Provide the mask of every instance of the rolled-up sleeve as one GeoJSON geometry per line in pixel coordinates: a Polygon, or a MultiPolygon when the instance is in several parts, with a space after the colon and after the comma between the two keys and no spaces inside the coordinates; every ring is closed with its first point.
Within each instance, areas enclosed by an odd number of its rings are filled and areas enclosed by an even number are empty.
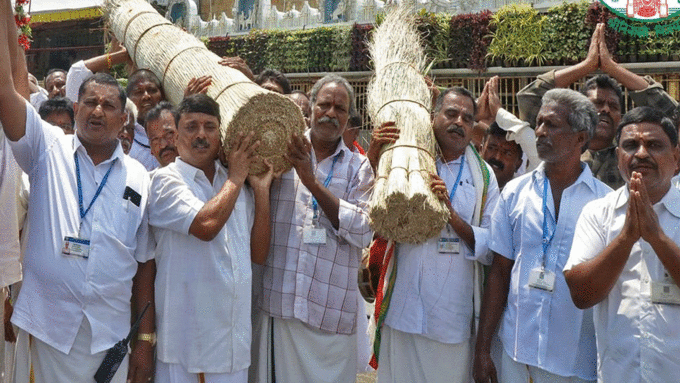
{"type": "Polygon", "coordinates": [[[340,199],[339,212],[339,227],[337,231],[337,235],[344,239],[352,245],[359,248],[364,248],[369,246],[373,235],[369,223],[368,208],[374,177],[373,172],[366,158],[364,160],[355,176],[351,181],[346,200],[340,199]]]}
{"type": "Polygon", "coordinates": [[[585,205],[580,215],[576,225],[572,244],[568,260],[564,267],[563,271],[571,270],[574,266],[596,257],[600,253],[606,248],[607,244],[605,234],[606,229],[601,221],[605,216],[606,212],[600,207],[603,205],[600,200],[595,200],[585,205]]]}
{"type": "Polygon", "coordinates": [[[507,209],[507,202],[503,194],[501,194],[492,215],[490,230],[491,236],[489,244],[489,249],[494,252],[499,254],[511,260],[514,260],[514,255],[512,237],[513,234],[512,227],[509,220],[509,213],[507,209]]]}
{"type": "Polygon", "coordinates": [[[35,110],[27,100],[26,103],[26,126],[24,136],[15,142],[7,140],[11,148],[16,161],[24,172],[30,175],[37,162],[55,144],[60,133],[63,137],[63,131],[43,121],[35,110]]]}
{"type": "Polygon", "coordinates": [[[529,123],[531,127],[535,127],[536,118],[540,109],[543,95],[548,91],[555,88],[555,71],[553,70],[538,76],[537,79],[519,91],[516,96],[518,103],[520,119],[529,123]]]}
{"type": "Polygon", "coordinates": [[[149,204],[149,223],[151,226],[165,229],[185,234],[189,234],[189,229],[194,219],[205,203],[194,195],[189,188],[179,177],[161,171],[154,174],[151,181],[149,204]]]}
{"type": "Polygon", "coordinates": [[[660,110],[669,118],[673,116],[679,103],[671,97],[663,88],[661,84],[657,82],[651,77],[647,75],[648,76],[644,76],[645,81],[649,84],[646,88],[638,91],[632,91],[628,93],[637,107],[644,106],[652,107],[660,110]]]}
{"type": "Polygon", "coordinates": [[[93,74],[85,65],[84,61],[81,60],[73,64],[70,68],[67,75],[66,88],[66,97],[73,102],[77,102],[79,89],[84,80],[93,74]]]}

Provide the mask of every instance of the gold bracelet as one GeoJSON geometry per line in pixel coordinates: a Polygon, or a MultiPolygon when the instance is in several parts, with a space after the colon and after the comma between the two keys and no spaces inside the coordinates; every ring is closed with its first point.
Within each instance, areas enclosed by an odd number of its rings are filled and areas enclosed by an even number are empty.
{"type": "Polygon", "coordinates": [[[145,341],[150,342],[152,346],[156,346],[157,338],[155,333],[139,333],[137,339],[140,341],[145,341]]]}

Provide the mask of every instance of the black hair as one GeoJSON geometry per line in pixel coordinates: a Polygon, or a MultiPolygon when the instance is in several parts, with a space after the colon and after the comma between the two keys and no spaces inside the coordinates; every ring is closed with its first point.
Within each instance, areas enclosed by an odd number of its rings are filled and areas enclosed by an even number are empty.
{"type": "Polygon", "coordinates": [[[115,78],[108,74],[99,72],[92,75],[85,79],[79,88],[78,93],[78,101],[80,102],[85,92],[87,86],[91,83],[93,83],[115,87],[119,93],[119,100],[121,104],[121,111],[125,110],[126,101],[127,97],[125,91],[120,84],[115,78]]]}
{"type": "Polygon", "coordinates": [[[167,101],[161,101],[155,106],[147,112],[144,125],[146,131],[150,122],[158,120],[161,116],[164,111],[169,111],[174,119],[172,120],[178,121],[177,113],[171,103],[167,101]]]}
{"type": "Polygon", "coordinates": [[[600,74],[587,80],[580,90],[583,95],[588,96],[588,91],[599,88],[612,90],[616,95],[618,99],[621,110],[623,110],[623,94],[621,88],[618,83],[614,79],[607,75],[603,74],[600,74]]]}
{"type": "Polygon", "coordinates": [[[254,82],[261,85],[268,81],[272,81],[278,84],[282,89],[284,94],[291,94],[291,88],[290,83],[283,73],[275,69],[265,69],[258,75],[254,82]]]}
{"type": "Polygon", "coordinates": [[[46,79],[51,75],[55,73],[61,72],[64,73],[65,77],[67,75],[67,71],[63,69],[59,68],[51,68],[53,69],[49,69],[44,78],[44,80],[48,80],[46,79]]]}
{"type": "Polygon", "coordinates": [[[442,92],[440,94],[436,101],[435,107],[433,113],[435,115],[440,112],[443,104],[443,100],[447,94],[452,93],[462,96],[467,97],[472,101],[473,107],[473,116],[477,114],[477,104],[475,99],[471,92],[463,87],[457,86],[448,88],[442,92]]]}
{"type": "Polygon", "coordinates": [[[345,78],[340,76],[336,74],[328,74],[322,78],[317,81],[311,89],[309,98],[310,102],[310,107],[314,108],[312,107],[316,104],[318,94],[323,87],[329,84],[333,84],[342,85],[345,89],[348,95],[349,99],[349,108],[348,112],[350,116],[357,114],[356,109],[355,94],[353,88],[345,78]]]}
{"type": "Polygon", "coordinates": [[[192,113],[202,113],[216,117],[219,123],[221,123],[221,119],[219,105],[215,100],[204,94],[200,93],[185,97],[176,108],[175,121],[178,128],[179,126],[179,120],[183,114],[192,113]]]}
{"type": "MultiPolygon", "coordinates": [[[[503,137],[503,139],[507,141],[507,131],[503,130],[498,124],[495,120],[494,123],[493,121],[489,126],[489,128],[487,134],[487,140],[490,135],[496,136],[499,137],[503,137]]],[[[523,153],[522,147],[517,142],[513,141],[512,141],[516,146],[519,152],[520,159],[522,157],[523,153]]]]}
{"type": "Polygon", "coordinates": [[[663,114],[660,110],[646,106],[641,107],[637,107],[631,110],[624,115],[617,129],[616,136],[617,146],[620,142],[620,139],[623,128],[628,125],[647,122],[659,125],[669,138],[672,146],[677,146],[678,142],[678,133],[677,129],[671,120],[663,114]]]}
{"type": "Polygon", "coordinates": [[[74,123],[74,112],[73,105],[72,101],[67,98],[63,97],[54,97],[43,102],[39,109],[39,113],[40,117],[44,120],[48,116],[54,113],[67,113],[72,121],[72,126],[74,123]]]}
{"type": "Polygon", "coordinates": [[[147,80],[153,83],[157,86],[164,98],[164,95],[160,80],[158,78],[153,72],[147,69],[138,69],[129,76],[127,85],[126,90],[128,94],[131,94],[135,87],[142,81],[147,80]]]}

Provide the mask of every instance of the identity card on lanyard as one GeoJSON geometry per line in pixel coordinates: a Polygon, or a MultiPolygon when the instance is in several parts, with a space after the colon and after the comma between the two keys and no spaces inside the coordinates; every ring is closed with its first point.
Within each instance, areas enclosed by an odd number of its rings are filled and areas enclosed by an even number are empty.
{"type": "MultiPolygon", "coordinates": [[[[325,245],[327,240],[326,229],[320,226],[319,221],[320,212],[319,211],[318,202],[314,196],[312,196],[312,205],[313,215],[311,227],[304,228],[303,233],[303,243],[310,244],[325,245]]],[[[330,170],[324,182],[324,187],[328,188],[333,176],[334,168],[341,153],[338,153],[333,159],[330,170]]]]}
{"type": "MultiPolygon", "coordinates": [[[[438,242],[438,252],[442,254],[460,254],[460,238],[456,237],[451,231],[449,224],[446,225],[447,230],[447,234],[440,238],[438,242]]],[[[449,201],[453,204],[453,198],[459,185],[461,179],[464,166],[465,162],[465,157],[464,154],[461,158],[460,168],[450,194],[449,197],[449,201]]]]}
{"type": "Polygon", "coordinates": [[[113,160],[108,170],[104,176],[89,205],[85,211],[83,205],[83,195],[79,164],[77,153],[74,153],[77,179],[78,196],[80,220],[78,234],[76,237],[68,236],[64,237],[64,242],[62,250],[62,254],[66,256],[75,256],[87,259],[89,256],[90,244],[90,240],[81,237],[81,231],[84,218],[89,211],[100,194],[106,183],[113,167],[117,160],[117,158],[113,160]]]}
{"type": "Polygon", "coordinates": [[[547,250],[555,234],[556,228],[554,228],[550,234],[549,232],[548,222],[550,215],[547,206],[547,197],[548,181],[547,176],[544,178],[543,199],[543,213],[544,217],[542,235],[542,261],[541,266],[533,269],[530,272],[528,284],[531,287],[551,292],[554,290],[555,282],[555,273],[545,269],[545,261],[547,250]]]}

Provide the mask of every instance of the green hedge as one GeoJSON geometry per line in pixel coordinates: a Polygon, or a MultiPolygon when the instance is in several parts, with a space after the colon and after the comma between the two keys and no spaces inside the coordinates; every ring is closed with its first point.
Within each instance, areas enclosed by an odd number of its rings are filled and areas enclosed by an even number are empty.
{"type": "MultiPolygon", "coordinates": [[[[423,39],[424,49],[434,68],[468,68],[481,71],[492,65],[514,66],[541,65],[570,65],[585,58],[595,25],[616,16],[600,3],[583,0],[578,3],[565,3],[552,8],[542,15],[526,4],[510,4],[493,13],[489,11],[455,16],[434,14],[421,9],[416,16],[416,25],[423,39]]],[[[274,68],[287,73],[363,71],[372,69],[366,43],[374,28],[373,24],[356,24],[351,26],[327,26],[311,29],[290,31],[274,30],[253,30],[246,35],[211,38],[207,43],[208,48],[220,56],[241,56],[256,74],[266,68],[274,68]]],[[[680,32],[665,36],[657,36],[652,32],[647,39],[622,35],[608,27],[606,31],[607,46],[620,62],[651,61],[677,59],[680,52],[680,32]]],[[[626,20],[631,26],[643,23],[626,20]]],[[[375,23],[379,24],[383,17],[379,15],[375,23]]],[[[676,20],[668,20],[657,24],[667,24],[676,20]]],[[[655,25],[644,24],[653,31],[655,25]]]]}

